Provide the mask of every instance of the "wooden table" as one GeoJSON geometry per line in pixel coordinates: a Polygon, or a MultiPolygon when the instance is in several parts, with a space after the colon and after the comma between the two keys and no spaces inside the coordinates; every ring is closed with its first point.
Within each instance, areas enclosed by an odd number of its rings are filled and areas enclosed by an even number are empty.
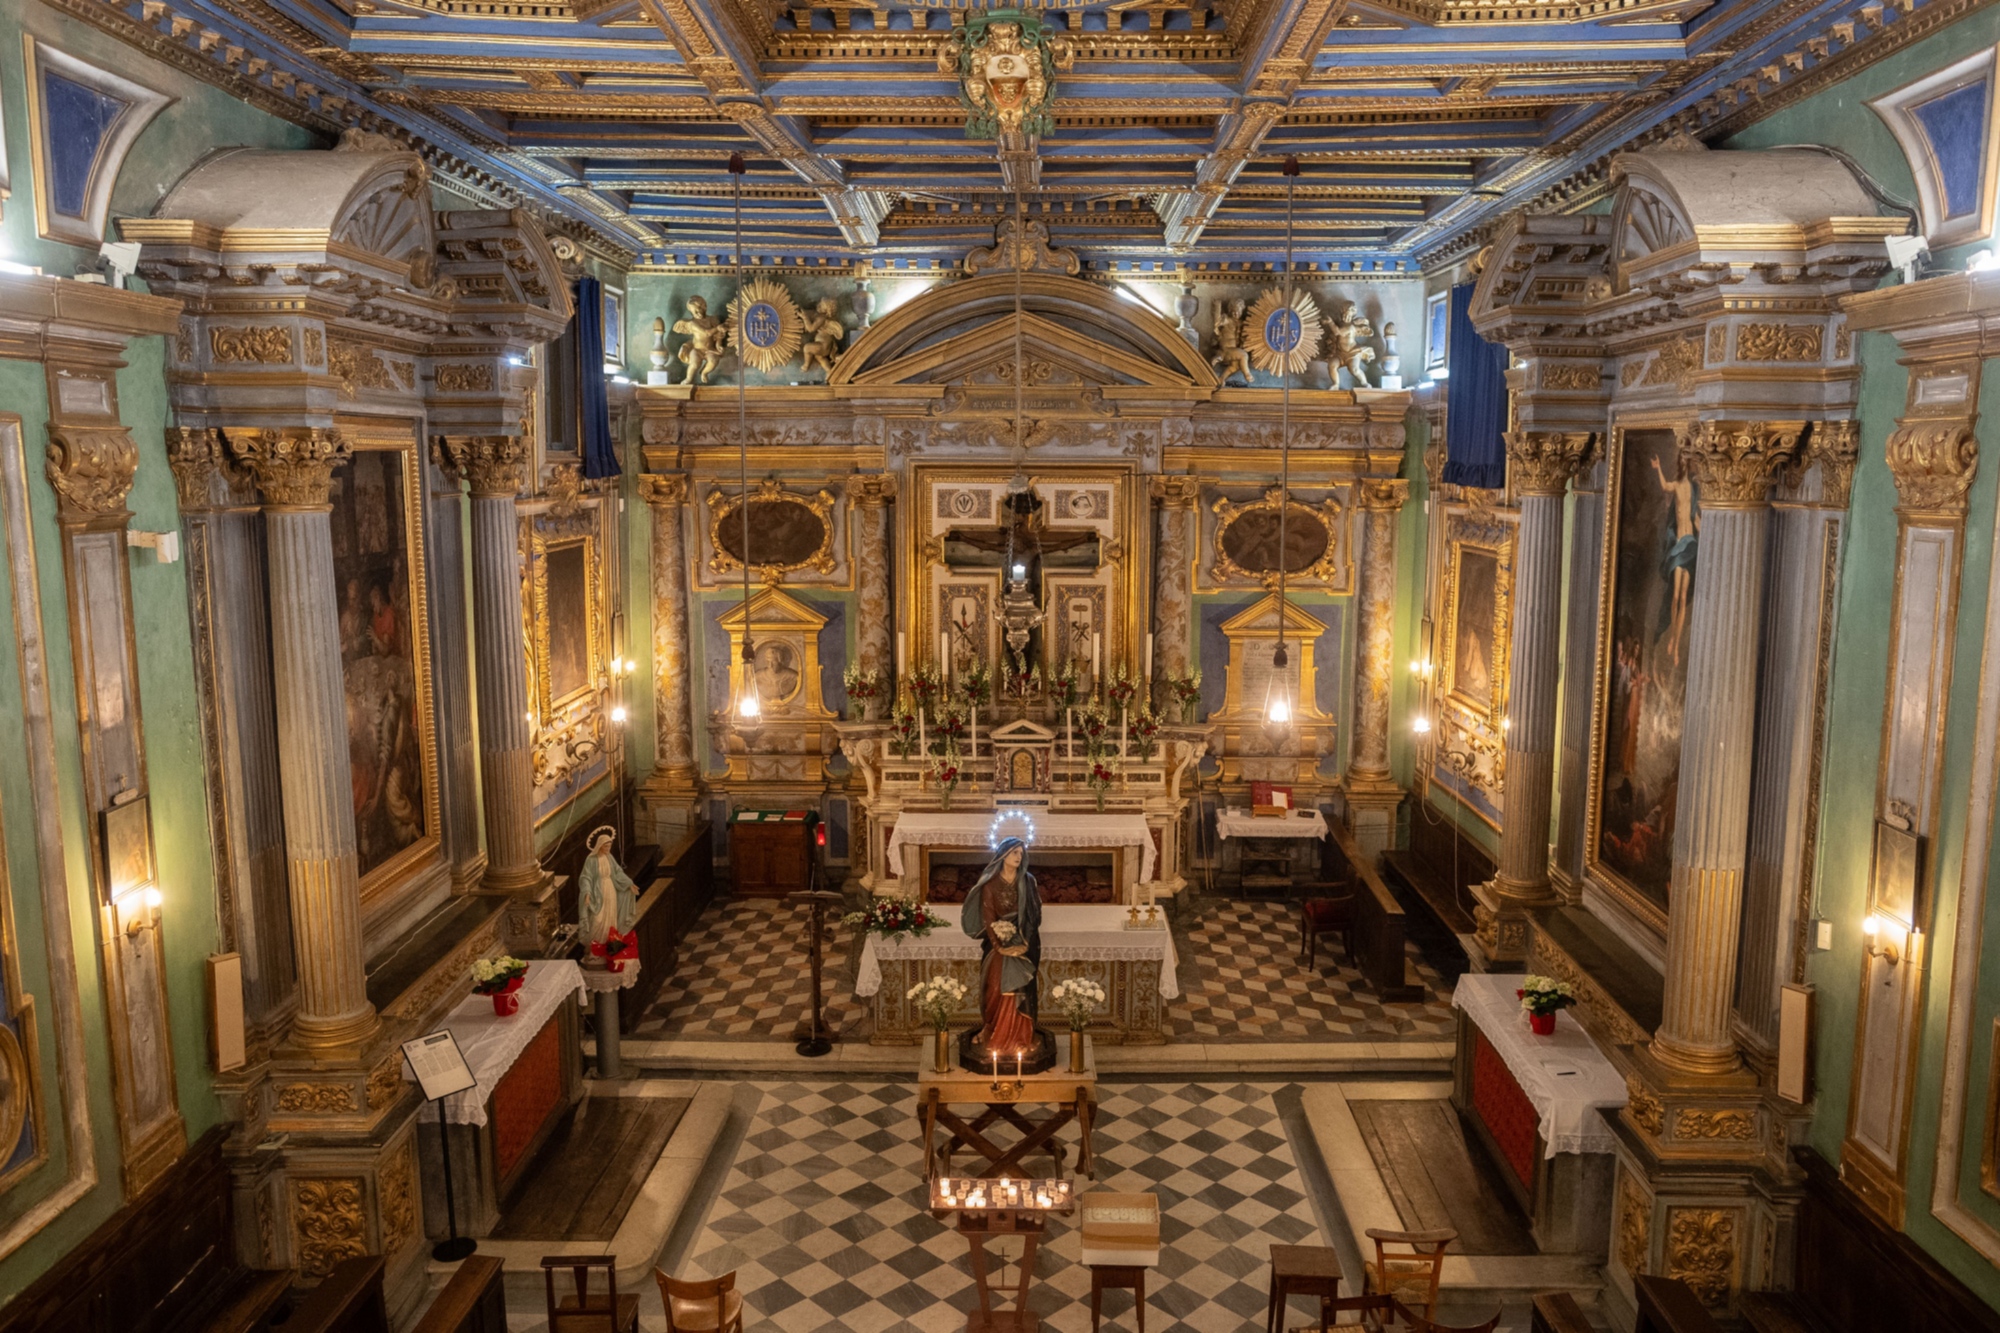
{"type": "Polygon", "coordinates": [[[1049,1185],[1064,1192],[1044,1206],[1030,1205],[1021,1207],[967,1206],[964,1201],[948,1202],[939,1197],[941,1183],[927,1180],[932,1214],[939,1222],[954,1221],[956,1230],[967,1239],[979,1308],[968,1313],[967,1333],[1038,1333],[1041,1319],[1028,1308],[1028,1292],[1032,1278],[1036,1251],[1052,1213],[1068,1213],[1074,1208],[1074,1194],[1067,1181],[1022,1181],[1029,1195],[1036,1186],[1049,1185]],[[1021,1235],[1023,1243],[1018,1280],[1011,1294],[1012,1309],[995,1311],[985,1248],[988,1238],[1021,1235]]]}
{"type": "Polygon", "coordinates": [[[975,1174],[985,1178],[1029,1176],[1019,1163],[1032,1152],[1046,1151],[1054,1158],[1056,1175],[1062,1175],[1065,1150],[1055,1135],[1074,1120],[1079,1126],[1077,1172],[1094,1179],[1092,1132],[1094,1126],[1096,1073],[1092,1045],[1086,1037],[1085,1070],[1077,1074],[1066,1068],[1067,1042],[1058,1041],[1058,1066],[1042,1074],[1027,1074],[1017,1082],[1010,1074],[999,1078],[955,1067],[943,1075],[934,1071],[929,1053],[920,1059],[918,1116],[925,1152],[925,1179],[951,1174],[951,1155],[959,1147],[969,1147],[985,1159],[985,1168],[975,1174]],[[1002,1148],[987,1137],[986,1130],[1004,1121],[1023,1135],[1012,1147],[1002,1148]],[[975,1105],[985,1108],[969,1122],[951,1108],[975,1105]],[[1024,1113],[1021,1107],[1048,1107],[1040,1119],[1024,1113]],[[940,1148],[936,1138],[940,1126],[950,1133],[940,1148]]]}

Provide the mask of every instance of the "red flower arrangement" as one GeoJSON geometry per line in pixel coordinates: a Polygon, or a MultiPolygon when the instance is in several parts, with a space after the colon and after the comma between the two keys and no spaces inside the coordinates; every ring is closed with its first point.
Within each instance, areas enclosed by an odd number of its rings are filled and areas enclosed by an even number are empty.
{"type": "Polygon", "coordinates": [[[928,934],[938,921],[922,904],[892,897],[875,899],[866,910],[847,914],[842,919],[845,924],[861,927],[871,933],[894,940],[907,933],[920,938],[928,934]]]}
{"type": "Polygon", "coordinates": [[[608,972],[617,973],[622,972],[626,959],[637,954],[636,930],[622,933],[614,931],[608,934],[606,938],[591,945],[588,951],[593,955],[604,960],[608,972]]]}

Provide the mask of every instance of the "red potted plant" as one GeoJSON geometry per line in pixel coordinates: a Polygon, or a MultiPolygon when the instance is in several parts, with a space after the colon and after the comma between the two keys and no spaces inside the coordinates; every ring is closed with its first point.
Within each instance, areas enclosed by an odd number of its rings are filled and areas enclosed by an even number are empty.
{"type": "Polygon", "coordinates": [[[602,940],[592,944],[590,948],[591,954],[604,960],[607,973],[622,973],[626,961],[637,956],[636,930],[622,933],[613,930],[602,940]]]}
{"type": "Polygon", "coordinates": [[[1517,990],[1523,1009],[1528,1014],[1531,1030],[1537,1035],[1546,1036],[1554,1034],[1557,1013],[1577,1003],[1570,984],[1552,978],[1528,974],[1524,979],[1523,987],[1517,990]]]}
{"type": "Polygon", "coordinates": [[[522,985],[529,963],[511,956],[504,955],[497,958],[478,960],[471,968],[476,993],[491,997],[496,1015],[505,1017],[514,1014],[518,1008],[518,991],[522,985]]]}

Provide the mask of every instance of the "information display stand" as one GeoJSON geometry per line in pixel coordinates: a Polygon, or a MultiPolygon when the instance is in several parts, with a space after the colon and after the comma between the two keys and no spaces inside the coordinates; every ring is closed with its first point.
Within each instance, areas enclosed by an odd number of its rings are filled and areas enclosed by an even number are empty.
{"type": "MultiPolygon", "coordinates": [[[[433,1103],[476,1086],[477,1081],[449,1029],[442,1029],[402,1044],[403,1054],[426,1099],[433,1103]]],[[[450,1132],[441,1105],[438,1109],[448,1229],[448,1237],[433,1248],[432,1257],[441,1262],[457,1262],[476,1252],[477,1240],[457,1234],[449,1149],[450,1132]]]]}

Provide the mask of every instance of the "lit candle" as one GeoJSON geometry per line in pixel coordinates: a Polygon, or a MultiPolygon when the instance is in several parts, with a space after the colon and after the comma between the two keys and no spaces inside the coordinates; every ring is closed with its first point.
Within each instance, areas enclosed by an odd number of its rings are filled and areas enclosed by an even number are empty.
{"type": "Polygon", "coordinates": [[[1021,1081],[1023,1077],[1023,1068],[1024,1050],[1017,1048],[1017,1082],[1021,1081]]]}

